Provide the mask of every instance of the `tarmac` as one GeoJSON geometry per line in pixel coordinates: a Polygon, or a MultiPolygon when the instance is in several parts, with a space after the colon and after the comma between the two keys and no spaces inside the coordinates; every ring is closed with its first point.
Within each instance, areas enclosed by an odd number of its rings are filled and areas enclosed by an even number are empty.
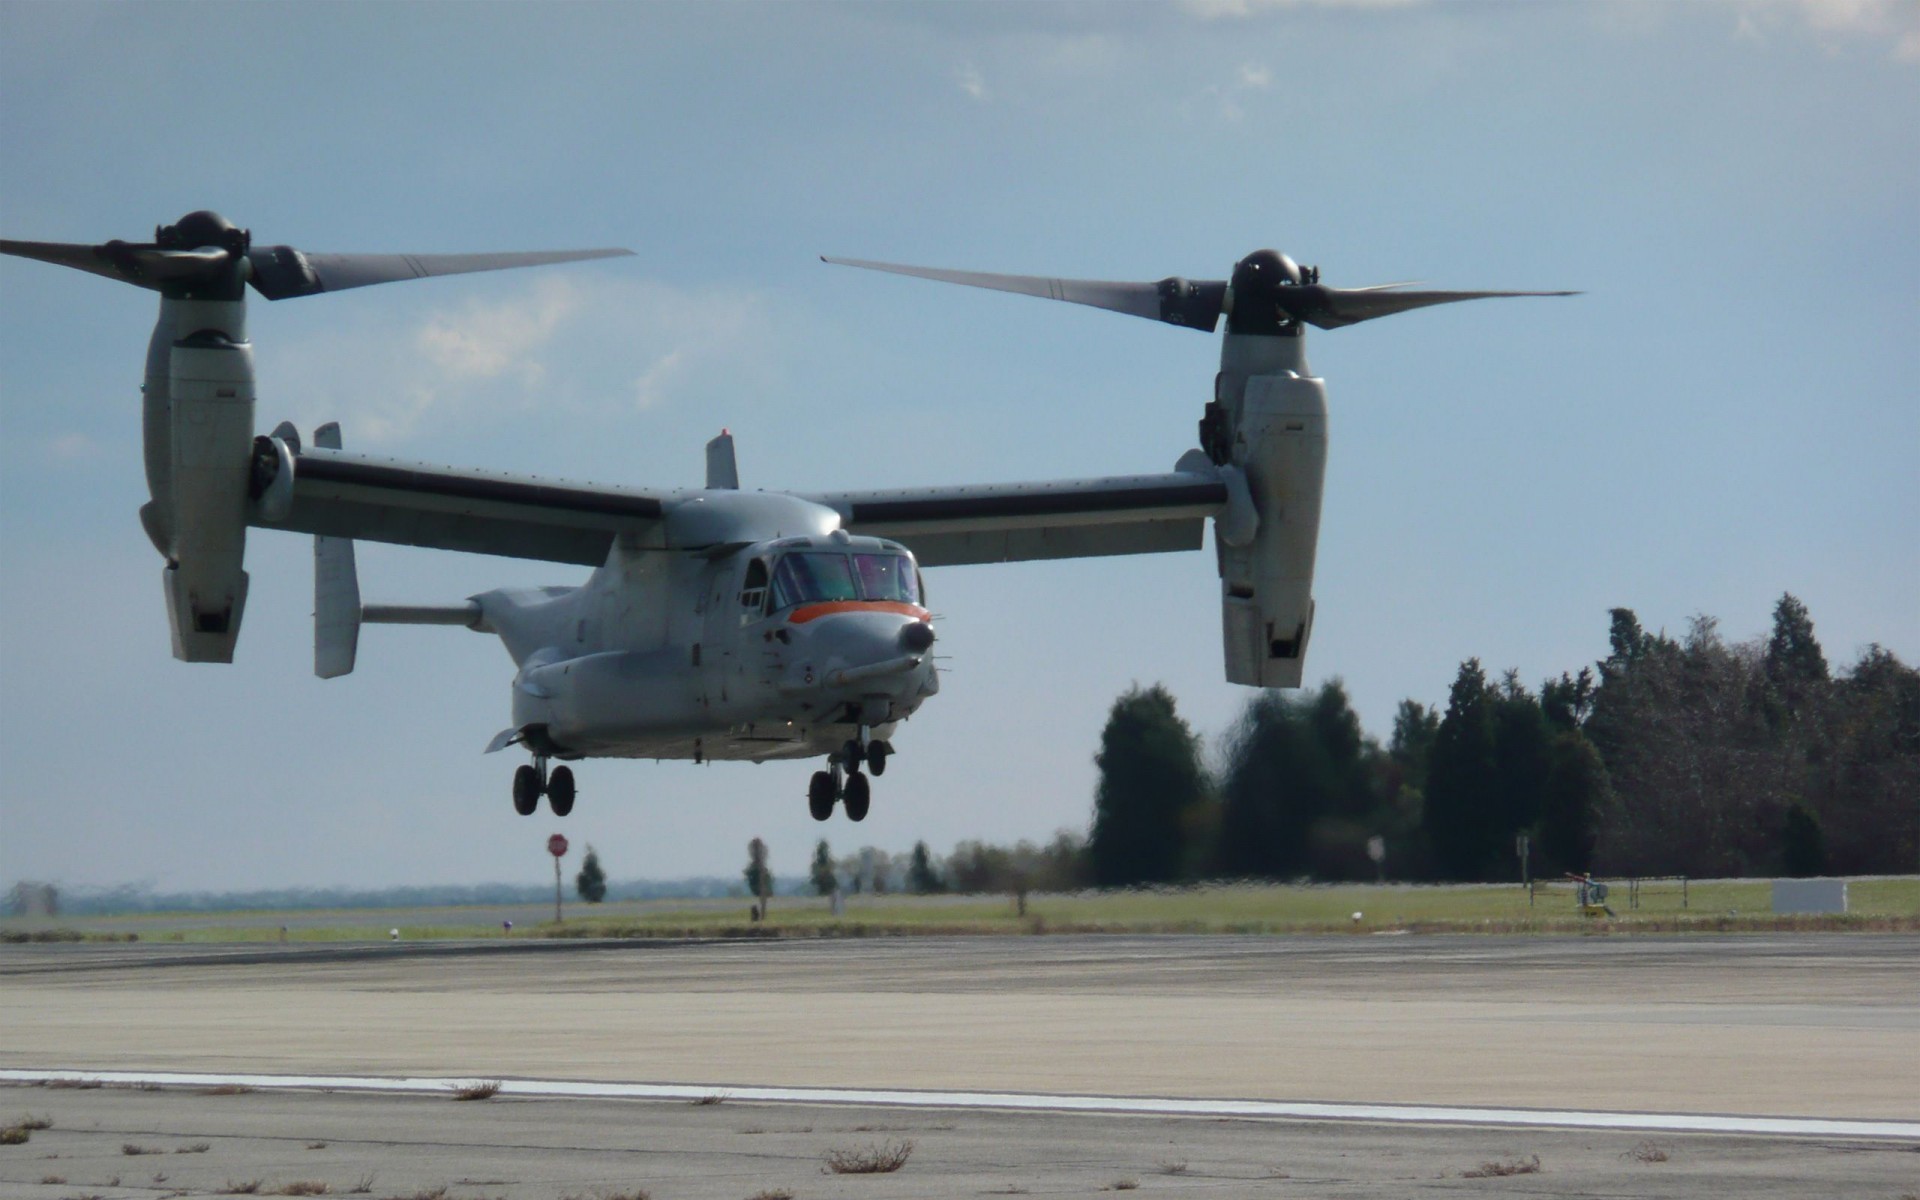
{"type": "Polygon", "coordinates": [[[228,1185],[326,1184],[329,1194],[526,1198],[827,1196],[1086,1195],[1113,1188],[1169,1195],[1392,1196],[1435,1194],[1920,1197],[1920,937],[1822,934],[1663,938],[1316,937],[1019,937],[760,942],[507,942],[283,946],[41,945],[0,948],[0,1115],[44,1114],[53,1125],[0,1152],[0,1197],[212,1195],[228,1185]],[[904,1166],[886,1175],[832,1175],[826,1157],[910,1143],[904,1166]],[[1842,1123],[1855,1134],[1727,1134],[1758,1120],[1842,1123]],[[492,1100],[451,1103],[455,1080],[507,1080],[492,1100]],[[121,1072],[117,1086],[33,1087],[24,1080],[121,1072]],[[300,1075],[299,1086],[216,1083],[300,1075]],[[1285,1110],[1343,1117],[1231,1115],[1285,1110]]]}

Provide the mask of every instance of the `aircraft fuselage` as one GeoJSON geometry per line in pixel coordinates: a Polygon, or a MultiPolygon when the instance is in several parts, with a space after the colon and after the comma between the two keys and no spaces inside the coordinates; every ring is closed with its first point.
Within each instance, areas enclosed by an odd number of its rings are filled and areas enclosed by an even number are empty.
{"type": "Polygon", "coordinates": [[[861,730],[883,739],[939,688],[931,653],[933,634],[914,557],[896,543],[837,531],[718,546],[705,554],[615,545],[607,563],[579,588],[501,590],[475,596],[483,627],[498,633],[518,667],[512,686],[513,729],[530,748],[557,758],[782,759],[831,754],[861,730]]]}

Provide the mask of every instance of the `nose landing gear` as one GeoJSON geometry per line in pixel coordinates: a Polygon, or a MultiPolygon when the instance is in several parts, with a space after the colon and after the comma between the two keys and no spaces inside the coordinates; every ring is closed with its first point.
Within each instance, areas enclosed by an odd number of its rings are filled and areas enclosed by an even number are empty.
{"type": "Polygon", "coordinates": [[[836,801],[844,802],[847,818],[856,822],[864,820],[871,808],[871,781],[861,770],[863,764],[875,777],[883,774],[893,747],[884,740],[868,740],[863,725],[859,737],[847,740],[839,753],[829,758],[829,769],[815,772],[810,781],[808,799],[810,815],[817,821],[828,821],[836,801]]]}
{"type": "Polygon", "coordinates": [[[545,795],[555,816],[564,817],[572,811],[576,796],[576,782],[571,768],[563,765],[548,771],[548,756],[537,755],[533,764],[523,765],[516,770],[513,782],[513,802],[515,811],[522,816],[531,816],[537,810],[541,796],[545,795]]]}

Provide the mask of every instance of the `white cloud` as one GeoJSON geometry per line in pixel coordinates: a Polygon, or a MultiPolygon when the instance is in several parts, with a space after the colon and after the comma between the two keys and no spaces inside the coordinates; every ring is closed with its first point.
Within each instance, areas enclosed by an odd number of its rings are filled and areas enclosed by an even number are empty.
{"type": "Polygon", "coordinates": [[[567,279],[549,276],[535,283],[532,295],[503,302],[472,302],[456,312],[435,313],[416,333],[415,347],[431,364],[455,377],[490,379],[512,372],[527,386],[536,386],[544,376],[545,368],[537,356],[561,323],[579,311],[580,289],[567,279]]]}
{"type": "Polygon", "coordinates": [[[1263,90],[1271,86],[1272,78],[1270,70],[1262,65],[1247,63],[1239,67],[1239,78],[1242,85],[1251,89],[1263,90]]]}
{"type": "Polygon", "coordinates": [[[1744,40],[1763,41],[1782,25],[1786,13],[1798,14],[1800,27],[1789,36],[1811,35],[1823,41],[1829,51],[1837,51],[1843,42],[1865,40],[1890,44],[1890,57],[1901,62],[1920,63],[1920,4],[1912,0],[1794,0],[1790,4],[1750,2],[1742,6],[1734,34],[1744,40]]]}
{"type": "Polygon", "coordinates": [[[81,432],[69,432],[50,438],[47,443],[47,451],[53,458],[63,461],[71,461],[91,456],[101,450],[101,446],[93,437],[81,432]]]}
{"type": "Polygon", "coordinates": [[[1336,8],[1374,8],[1401,7],[1425,2],[1422,0],[1181,0],[1181,7],[1196,16],[1206,20],[1243,19],[1282,9],[1305,7],[1336,8]]]}
{"type": "Polygon", "coordinates": [[[957,82],[960,90],[976,101],[984,101],[988,99],[988,92],[980,71],[972,62],[966,62],[960,67],[956,75],[957,82]]]}
{"type": "Polygon", "coordinates": [[[507,294],[408,313],[404,295],[381,296],[382,311],[363,305],[343,323],[296,341],[274,343],[263,358],[262,420],[276,420],[289,409],[302,427],[333,419],[342,421],[350,445],[381,447],[423,433],[527,411],[585,417],[672,405],[697,388],[708,391],[713,375],[756,370],[768,305],[758,293],[581,277],[518,281],[507,294]]]}

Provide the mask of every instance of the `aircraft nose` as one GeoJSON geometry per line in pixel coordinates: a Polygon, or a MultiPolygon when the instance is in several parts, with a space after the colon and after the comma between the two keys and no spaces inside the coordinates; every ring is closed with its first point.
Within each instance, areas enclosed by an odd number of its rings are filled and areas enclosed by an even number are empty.
{"type": "Polygon", "coordinates": [[[899,638],[900,645],[908,651],[916,653],[925,652],[934,644],[936,636],[931,623],[924,621],[915,621],[904,626],[900,631],[899,638]]]}

